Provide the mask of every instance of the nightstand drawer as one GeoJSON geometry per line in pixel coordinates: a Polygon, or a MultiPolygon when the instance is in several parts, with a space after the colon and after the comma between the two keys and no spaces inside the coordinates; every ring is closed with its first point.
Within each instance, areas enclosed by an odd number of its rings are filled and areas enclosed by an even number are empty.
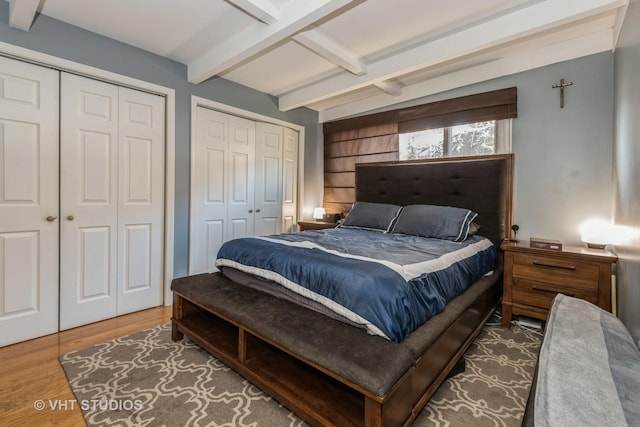
{"type": "Polygon", "coordinates": [[[513,277],[546,283],[550,285],[557,285],[563,287],[568,286],[574,289],[580,289],[597,293],[599,282],[598,284],[600,270],[598,265],[574,259],[566,259],[527,254],[518,253],[514,254],[513,273],[513,277]]]}
{"type": "Polygon", "coordinates": [[[512,283],[512,301],[515,303],[537,307],[545,309],[549,309],[554,298],[559,293],[586,300],[598,305],[598,294],[596,290],[592,291],[564,286],[558,286],[545,282],[538,282],[514,277],[512,283]]]}

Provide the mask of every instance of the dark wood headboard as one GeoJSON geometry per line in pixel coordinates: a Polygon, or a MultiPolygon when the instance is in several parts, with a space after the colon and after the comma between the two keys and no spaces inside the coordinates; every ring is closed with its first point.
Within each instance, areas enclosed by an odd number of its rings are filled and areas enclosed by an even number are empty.
{"type": "Polygon", "coordinates": [[[403,206],[413,204],[427,204],[467,208],[479,214],[476,221],[481,227],[479,234],[488,238],[498,246],[503,239],[509,237],[512,220],[513,186],[513,154],[471,157],[462,157],[427,160],[356,164],[356,201],[398,204],[403,206]]]}

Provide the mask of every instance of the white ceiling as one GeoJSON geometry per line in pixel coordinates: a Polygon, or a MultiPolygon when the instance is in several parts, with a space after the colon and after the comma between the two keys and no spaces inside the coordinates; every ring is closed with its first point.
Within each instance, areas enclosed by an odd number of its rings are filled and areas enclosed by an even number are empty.
{"type": "Polygon", "coordinates": [[[629,0],[151,0],[6,0],[11,3],[10,26],[28,31],[37,12],[188,65],[188,81],[198,84],[216,75],[278,97],[280,109],[284,111],[303,106],[320,111],[320,121],[337,119],[462,86],[562,61],[614,49],[629,0]]]}

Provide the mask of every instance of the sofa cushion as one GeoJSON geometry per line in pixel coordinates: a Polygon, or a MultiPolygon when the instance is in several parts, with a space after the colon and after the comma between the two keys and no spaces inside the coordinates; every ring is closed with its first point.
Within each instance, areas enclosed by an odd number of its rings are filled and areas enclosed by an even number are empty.
{"type": "Polygon", "coordinates": [[[615,316],[586,301],[559,294],[554,300],[547,322],[544,340],[540,350],[535,398],[534,418],[536,426],[613,426],[640,425],[640,351],[625,326],[615,316]]]}

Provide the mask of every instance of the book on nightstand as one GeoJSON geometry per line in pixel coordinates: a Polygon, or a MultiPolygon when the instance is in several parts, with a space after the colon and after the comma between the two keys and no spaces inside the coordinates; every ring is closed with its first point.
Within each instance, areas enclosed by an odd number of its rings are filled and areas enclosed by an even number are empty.
{"type": "Polygon", "coordinates": [[[556,250],[562,250],[562,244],[559,240],[531,237],[530,240],[530,247],[535,248],[547,249],[556,250]]]}

